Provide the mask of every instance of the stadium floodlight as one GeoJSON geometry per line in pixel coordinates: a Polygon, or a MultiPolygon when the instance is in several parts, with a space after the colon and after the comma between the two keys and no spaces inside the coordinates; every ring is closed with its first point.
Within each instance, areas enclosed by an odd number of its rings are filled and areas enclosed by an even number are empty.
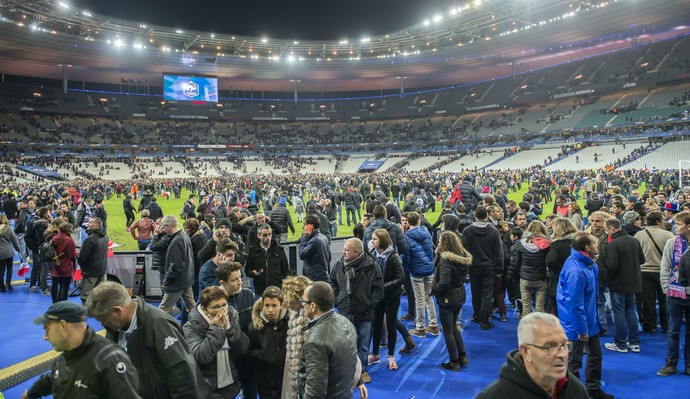
{"type": "Polygon", "coordinates": [[[295,61],[295,57],[292,55],[291,55],[287,57],[287,61],[290,63],[293,63],[295,61]]]}
{"type": "Polygon", "coordinates": [[[424,20],[423,22],[424,26],[429,26],[430,22],[429,20],[424,20]]]}
{"type": "Polygon", "coordinates": [[[60,1],[62,2],[58,2],[58,5],[61,7],[65,9],[69,9],[70,7],[67,3],[60,1]]]}
{"type": "Polygon", "coordinates": [[[179,29],[177,29],[176,32],[178,34],[183,34],[183,31],[179,29]]]}
{"type": "Polygon", "coordinates": [[[267,43],[268,39],[265,37],[261,39],[262,44],[263,43],[267,43]]]}
{"type": "Polygon", "coordinates": [[[92,16],[91,12],[84,10],[82,11],[82,15],[88,17],[92,17],[92,16]]]}
{"type": "Polygon", "coordinates": [[[442,21],[443,17],[442,15],[437,15],[433,17],[433,22],[438,22],[442,21]]]}

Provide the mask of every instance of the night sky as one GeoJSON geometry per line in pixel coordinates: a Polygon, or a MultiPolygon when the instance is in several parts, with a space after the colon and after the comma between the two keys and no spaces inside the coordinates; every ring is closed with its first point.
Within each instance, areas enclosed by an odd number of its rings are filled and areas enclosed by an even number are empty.
{"type": "Polygon", "coordinates": [[[96,13],[125,19],[137,22],[210,32],[296,40],[338,40],[346,38],[354,40],[370,35],[382,34],[418,24],[440,12],[446,13],[451,7],[465,4],[467,1],[445,0],[349,0],[339,1],[319,0],[246,0],[242,1],[198,0],[64,0],[75,6],[96,13]]]}

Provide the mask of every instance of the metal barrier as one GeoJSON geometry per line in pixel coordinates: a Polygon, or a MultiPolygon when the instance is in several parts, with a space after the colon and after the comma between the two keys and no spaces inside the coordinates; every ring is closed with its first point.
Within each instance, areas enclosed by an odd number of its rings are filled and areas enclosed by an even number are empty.
{"type": "MultiPolygon", "coordinates": [[[[108,258],[108,280],[119,282],[135,294],[150,298],[159,298],[163,296],[158,269],[152,266],[152,251],[118,251],[108,258]]],[[[299,241],[294,241],[281,244],[286,254],[290,267],[291,273],[301,275],[303,271],[303,261],[299,259],[298,252],[299,241]]],[[[341,259],[345,240],[352,237],[338,237],[331,240],[330,248],[332,256],[331,263],[331,268],[341,259]]],[[[249,287],[248,281],[243,281],[243,285],[249,287]]],[[[75,291],[79,288],[75,287],[75,291]]]]}

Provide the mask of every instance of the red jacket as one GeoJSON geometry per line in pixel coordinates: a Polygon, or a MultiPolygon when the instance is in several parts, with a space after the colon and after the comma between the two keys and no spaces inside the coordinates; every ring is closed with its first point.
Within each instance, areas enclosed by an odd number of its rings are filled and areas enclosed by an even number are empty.
{"type": "Polygon", "coordinates": [[[156,227],[156,223],[151,219],[147,217],[143,217],[130,226],[130,230],[132,237],[136,240],[150,240],[153,233],[156,227]],[[139,231],[137,236],[136,231],[139,231]]]}
{"type": "Polygon", "coordinates": [[[55,248],[57,254],[60,260],[60,264],[56,266],[51,261],[51,277],[72,277],[75,271],[76,249],[75,243],[71,237],[62,232],[57,233],[51,240],[55,248]]]}

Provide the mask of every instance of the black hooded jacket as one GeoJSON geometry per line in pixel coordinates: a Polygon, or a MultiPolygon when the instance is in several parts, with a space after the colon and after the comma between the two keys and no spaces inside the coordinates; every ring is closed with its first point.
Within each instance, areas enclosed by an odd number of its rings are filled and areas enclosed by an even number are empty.
{"type": "Polygon", "coordinates": [[[472,254],[473,258],[471,269],[493,270],[497,272],[503,271],[504,260],[503,249],[500,234],[496,228],[484,221],[474,223],[463,230],[463,234],[467,239],[468,244],[466,249],[472,254]]]}
{"type": "MultiPolygon", "coordinates": [[[[475,399],[511,399],[515,398],[526,399],[552,399],[551,395],[533,381],[529,376],[525,368],[523,358],[516,349],[508,354],[506,363],[501,367],[498,379],[477,395],[475,399]]],[[[585,387],[575,375],[568,371],[567,374],[567,380],[560,389],[556,397],[558,399],[577,399],[588,398],[589,396],[585,387]]]]}

